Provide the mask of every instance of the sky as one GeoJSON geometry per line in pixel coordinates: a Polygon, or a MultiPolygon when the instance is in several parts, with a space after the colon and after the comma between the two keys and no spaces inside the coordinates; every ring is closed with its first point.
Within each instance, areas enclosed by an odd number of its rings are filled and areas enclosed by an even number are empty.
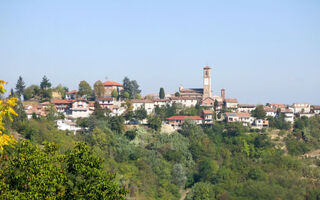
{"type": "Polygon", "coordinates": [[[70,90],[77,89],[80,81],[85,80],[93,85],[96,80],[121,82],[125,76],[138,81],[144,95],[150,93],[158,93],[161,86],[168,93],[173,93],[182,85],[186,88],[201,88],[203,83],[202,76],[202,68],[207,65],[212,67],[213,78],[212,82],[214,95],[219,94],[220,88],[225,88],[227,98],[237,98],[240,103],[284,103],[305,102],[313,104],[320,104],[320,0],[241,0],[201,0],[197,1],[179,0],[144,1],[140,0],[120,0],[116,1],[100,0],[83,1],[79,0],[37,0],[20,0],[10,1],[0,0],[0,78],[9,82],[7,89],[14,88],[20,74],[28,85],[39,84],[43,76],[47,76],[54,86],[61,84],[67,86],[70,90]]]}

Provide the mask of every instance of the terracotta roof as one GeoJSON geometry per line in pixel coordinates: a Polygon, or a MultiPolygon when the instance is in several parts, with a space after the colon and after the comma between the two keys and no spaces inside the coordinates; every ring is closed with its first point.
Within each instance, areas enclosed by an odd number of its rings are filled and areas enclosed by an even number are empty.
{"type": "Polygon", "coordinates": [[[198,100],[198,98],[192,97],[172,97],[169,99],[174,100],[198,100]]]}
{"type": "Polygon", "coordinates": [[[251,114],[249,113],[236,113],[238,117],[251,117],[251,114]]]}
{"type": "Polygon", "coordinates": [[[182,120],[182,121],[187,119],[196,120],[202,120],[202,117],[198,116],[173,116],[166,119],[170,121],[177,120],[182,120]]]}
{"type": "Polygon", "coordinates": [[[316,105],[312,106],[313,108],[313,110],[320,110],[320,106],[317,106],[316,105]]]}
{"type": "Polygon", "coordinates": [[[153,100],[147,99],[134,99],[130,101],[133,103],[154,103],[153,100]]]}
{"type": "Polygon", "coordinates": [[[101,101],[113,101],[113,98],[99,98],[96,100],[101,101]]]}
{"type": "Polygon", "coordinates": [[[226,116],[231,117],[251,117],[251,114],[249,113],[226,113],[225,112],[226,116]]]}
{"type": "Polygon", "coordinates": [[[71,101],[72,103],[80,101],[84,101],[88,103],[89,103],[89,101],[84,99],[78,98],[80,99],[76,99],[71,101]]]}
{"type": "Polygon", "coordinates": [[[170,100],[168,99],[153,99],[154,102],[168,102],[170,100]]]}
{"type": "Polygon", "coordinates": [[[77,90],[73,90],[69,92],[66,93],[69,94],[77,94],[79,92],[77,90]]]}
{"type": "Polygon", "coordinates": [[[285,108],[287,106],[284,104],[271,104],[272,107],[281,108],[285,108]]]}
{"type": "Polygon", "coordinates": [[[236,99],[225,99],[225,102],[230,103],[238,103],[238,100],[236,99]]]}
{"type": "Polygon", "coordinates": [[[185,89],[180,89],[180,92],[185,93],[185,92],[196,93],[203,93],[203,89],[201,88],[183,88],[185,89]]]}
{"type": "Polygon", "coordinates": [[[57,100],[52,100],[51,103],[54,104],[67,104],[72,103],[70,101],[61,99],[55,99],[57,100]]]}
{"type": "Polygon", "coordinates": [[[276,112],[276,110],[270,107],[266,106],[264,106],[264,110],[267,112],[276,112]]]}
{"type": "Polygon", "coordinates": [[[209,66],[205,66],[204,69],[211,69],[211,67],[209,66]]]}
{"type": "Polygon", "coordinates": [[[122,88],[123,85],[119,83],[110,81],[106,81],[108,82],[104,82],[103,85],[106,86],[121,86],[122,88]]]}
{"type": "Polygon", "coordinates": [[[290,109],[285,109],[281,110],[281,113],[292,113],[294,112],[290,109]]]}
{"type": "Polygon", "coordinates": [[[238,107],[250,108],[254,108],[257,106],[253,104],[238,104],[238,107]]]}

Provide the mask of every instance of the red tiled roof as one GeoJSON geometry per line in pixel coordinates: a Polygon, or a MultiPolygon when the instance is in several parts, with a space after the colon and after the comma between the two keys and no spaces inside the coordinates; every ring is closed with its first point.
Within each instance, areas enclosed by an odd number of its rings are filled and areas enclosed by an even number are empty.
{"type": "Polygon", "coordinates": [[[209,66],[205,66],[204,69],[211,69],[211,67],[209,66]]]}
{"type": "Polygon", "coordinates": [[[153,99],[154,102],[168,102],[170,100],[168,99],[153,99]]]}
{"type": "Polygon", "coordinates": [[[272,107],[281,108],[285,108],[287,106],[284,104],[271,104],[272,107]]]}
{"type": "Polygon", "coordinates": [[[77,90],[73,90],[69,92],[66,93],[69,94],[77,94],[79,92],[77,90]]]}
{"type": "Polygon", "coordinates": [[[313,108],[313,110],[320,110],[320,106],[317,106],[316,105],[312,106],[313,108]]]}
{"type": "Polygon", "coordinates": [[[251,114],[249,113],[236,113],[238,117],[251,117],[251,114]]]}
{"type": "Polygon", "coordinates": [[[96,100],[101,101],[113,101],[113,98],[99,98],[96,100]]]}
{"type": "Polygon", "coordinates": [[[89,101],[81,98],[73,100],[70,102],[75,103],[73,102],[83,101],[89,103],[89,101]]]}
{"type": "Polygon", "coordinates": [[[122,88],[123,85],[119,83],[110,81],[106,81],[108,82],[104,82],[103,85],[106,86],[121,86],[122,88]]]}
{"type": "Polygon", "coordinates": [[[238,100],[236,99],[225,99],[225,102],[230,103],[238,103],[238,100]]]}
{"type": "Polygon", "coordinates": [[[55,99],[57,100],[52,100],[51,103],[54,104],[66,104],[70,103],[70,101],[61,99],[55,99]]]}
{"type": "Polygon", "coordinates": [[[149,99],[134,99],[130,101],[133,103],[154,103],[154,101],[149,99]]]}
{"type": "Polygon", "coordinates": [[[174,100],[198,100],[198,98],[192,97],[172,97],[169,99],[174,100]]]}
{"type": "Polygon", "coordinates": [[[276,110],[270,107],[266,106],[264,106],[264,110],[267,112],[276,112],[276,110]]]}
{"type": "Polygon", "coordinates": [[[238,104],[238,107],[253,108],[257,106],[253,104],[238,104]]]}
{"type": "Polygon", "coordinates": [[[294,112],[290,109],[285,109],[281,110],[281,113],[292,113],[294,112]]]}
{"type": "Polygon", "coordinates": [[[170,121],[177,120],[182,120],[182,121],[187,119],[196,120],[202,120],[202,117],[198,116],[173,116],[166,119],[170,121]]]}
{"type": "Polygon", "coordinates": [[[226,116],[231,117],[251,117],[251,114],[249,113],[225,113],[226,116]]]}

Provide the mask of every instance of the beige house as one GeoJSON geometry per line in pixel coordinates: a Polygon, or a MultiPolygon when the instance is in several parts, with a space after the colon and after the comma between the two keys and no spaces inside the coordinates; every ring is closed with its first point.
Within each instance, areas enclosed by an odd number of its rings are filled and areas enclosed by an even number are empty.
{"type": "Polygon", "coordinates": [[[237,112],[243,112],[250,113],[256,109],[256,105],[250,104],[239,104],[237,110],[237,112]]]}
{"type": "Polygon", "coordinates": [[[89,117],[90,113],[89,107],[90,107],[89,101],[82,99],[78,99],[73,101],[72,100],[72,105],[70,111],[70,116],[73,118],[85,118],[89,117]]]}
{"type": "Polygon", "coordinates": [[[108,82],[103,83],[105,90],[105,96],[108,97],[112,97],[112,91],[114,90],[118,91],[117,92],[119,96],[120,94],[123,89],[123,85],[119,83],[110,81],[106,81],[108,82]]]}
{"type": "Polygon", "coordinates": [[[294,111],[294,113],[310,113],[311,109],[311,108],[310,104],[304,103],[294,103],[292,107],[293,107],[294,111]]]}
{"type": "Polygon", "coordinates": [[[236,99],[225,99],[224,104],[227,109],[237,109],[238,107],[238,100],[236,99]]]}
{"type": "Polygon", "coordinates": [[[198,102],[198,99],[193,97],[172,97],[171,99],[170,97],[171,103],[173,103],[183,105],[183,106],[188,107],[196,106],[198,102]]]}
{"type": "Polygon", "coordinates": [[[148,115],[152,113],[153,113],[154,109],[155,109],[155,105],[153,100],[145,99],[137,100],[139,99],[133,99],[132,102],[133,107],[133,111],[137,110],[141,108],[144,108],[147,112],[148,115]]]}

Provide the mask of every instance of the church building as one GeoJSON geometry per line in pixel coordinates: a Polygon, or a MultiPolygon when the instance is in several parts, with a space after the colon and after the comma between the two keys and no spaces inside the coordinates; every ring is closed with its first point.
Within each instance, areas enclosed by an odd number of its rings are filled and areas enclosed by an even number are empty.
{"type": "Polygon", "coordinates": [[[187,89],[182,87],[182,85],[179,89],[180,95],[182,97],[187,97],[200,99],[204,99],[210,97],[211,99],[212,95],[211,76],[211,67],[207,66],[203,68],[203,88],[191,88],[187,89]]]}

